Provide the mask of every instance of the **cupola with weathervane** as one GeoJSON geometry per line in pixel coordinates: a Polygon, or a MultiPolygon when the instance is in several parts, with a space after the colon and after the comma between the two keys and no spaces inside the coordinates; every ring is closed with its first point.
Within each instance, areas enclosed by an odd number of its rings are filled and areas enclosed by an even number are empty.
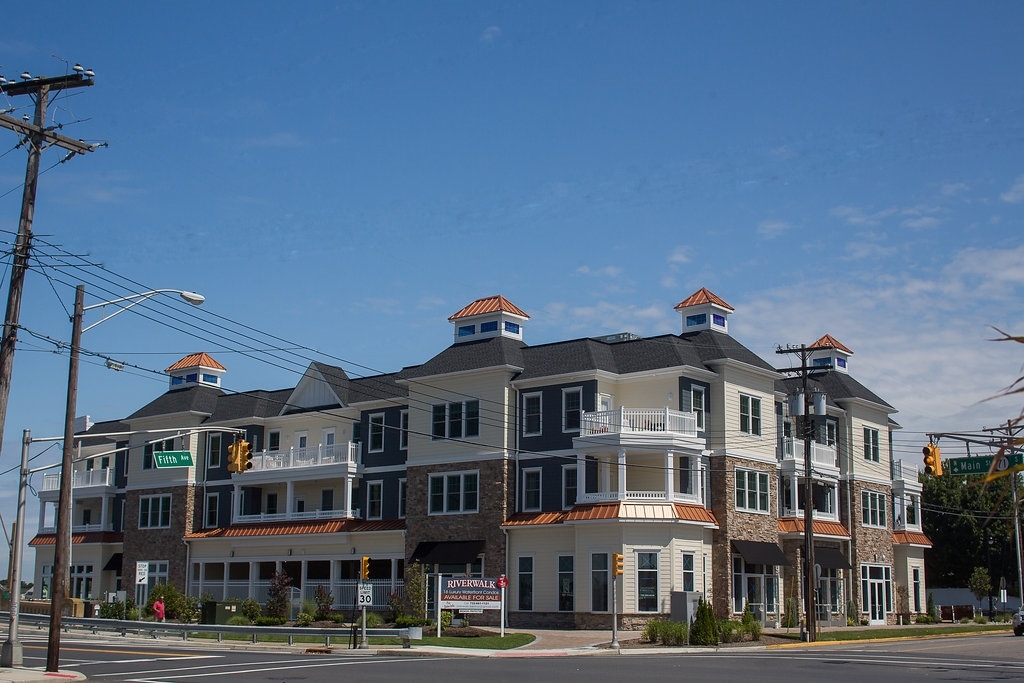
{"type": "Polygon", "coordinates": [[[476,300],[448,318],[454,327],[454,343],[461,343],[495,337],[505,337],[522,341],[523,337],[523,325],[530,316],[500,294],[476,300]]]}
{"type": "Polygon", "coordinates": [[[851,350],[829,334],[825,334],[815,342],[808,347],[811,352],[809,358],[811,365],[817,367],[830,367],[834,370],[848,374],[848,358],[854,354],[851,350]]]}
{"type": "Polygon", "coordinates": [[[682,315],[682,333],[710,330],[728,334],[728,316],[735,310],[730,305],[706,288],[702,288],[675,306],[675,310],[682,315]]]}
{"type": "Polygon", "coordinates": [[[188,355],[166,369],[165,373],[169,375],[170,381],[170,389],[177,389],[194,386],[202,386],[221,387],[221,377],[227,369],[205,352],[201,352],[188,355]]]}

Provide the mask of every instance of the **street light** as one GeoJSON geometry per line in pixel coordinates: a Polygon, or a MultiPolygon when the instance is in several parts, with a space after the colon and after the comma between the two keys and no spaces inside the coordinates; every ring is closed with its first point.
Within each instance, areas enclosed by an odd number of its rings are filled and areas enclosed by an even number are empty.
{"type": "Polygon", "coordinates": [[[71,555],[71,511],[73,470],[72,465],[75,415],[76,409],[81,335],[85,331],[158,294],[165,293],[177,293],[187,302],[193,305],[201,305],[205,299],[201,294],[177,289],[160,289],[127,296],[84,307],[85,286],[78,284],[72,321],[73,326],[70,354],[63,446],[56,526],[50,618],[46,665],[46,672],[57,672],[59,665],[61,620],[64,604],[68,591],[71,555]],[[84,311],[127,302],[116,311],[83,329],[82,322],[84,311]]]}

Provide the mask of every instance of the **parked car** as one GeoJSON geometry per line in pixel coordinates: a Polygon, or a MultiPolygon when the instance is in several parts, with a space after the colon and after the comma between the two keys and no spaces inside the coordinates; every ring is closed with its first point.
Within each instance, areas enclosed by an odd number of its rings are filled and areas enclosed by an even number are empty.
{"type": "Polygon", "coordinates": [[[1020,636],[1024,635],[1024,606],[1021,609],[1014,613],[1012,618],[1013,630],[1015,636],[1020,636]]]}

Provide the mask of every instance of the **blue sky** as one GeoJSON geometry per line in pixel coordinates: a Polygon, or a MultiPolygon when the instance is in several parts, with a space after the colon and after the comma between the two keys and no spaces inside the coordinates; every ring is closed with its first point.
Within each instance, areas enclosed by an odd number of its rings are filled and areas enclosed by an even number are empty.
{"type": "MultiPolygon", "coordinates": [[[[44,154],[34,223],[44,267],[29,274],[17,355],[0,470],[16,465],[22,428],[45,437],[61,434],[68,359],[49,340],[69,340],[74,284],[87,284],[89,304],[146,289],[179,288],[202,292],[208,301],[198,310],[147,302],[146,317],[126,313],[85,334],[84,348],[129,363],[121,374],[88,357],[82,367],[78,412],[97,420],[121,418],[166,389],[160,371],[190,351],[206,350],[228,367],[225,387],[236,390],[292,387],[310,358],[343,365],[355,376],[423,362],[452,341],[447,317],[477,297],[501,293],[532,315],[525,333],[529,344],[626,331],[650,335],[681,330],[673,305],[704,285],[733,305],[732,335],[770,361],[788,365],[775,346],[812,342],[827,331],[854,351],[850,372],[898,408],[897,456],[918,463],[925,431],[978,430],[1019,414],[1021,400],[984,401],[1021,374],[1024,347],[992,342],[993,326],[1023,335],[1024,99],[1019,33],[1024,7],[1013,2],[301,2],[132,2],[50,3],[46,22],[5,22],[0,29],[0,74],[59,75],[77,61],[96,71],[96,86],[69,91],[49,109],[64,134],[110,145],[61,165],[57,149],[44,154]],[[159,324],[172,309],[179,323],[159,324]]],[[[25,157],[13,132],[0,130],[0,230],[8,247],[18,226],[25,157]]],[[[0,488],[0,515],[13,520],[13,486],[0,488]]],[[[28,98],[15,98],[0,105],[28,113],[28,98]]]]}

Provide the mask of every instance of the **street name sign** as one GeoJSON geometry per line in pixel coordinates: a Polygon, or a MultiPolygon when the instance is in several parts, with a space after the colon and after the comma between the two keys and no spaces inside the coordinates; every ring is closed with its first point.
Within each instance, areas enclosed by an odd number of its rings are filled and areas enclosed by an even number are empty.
{"type": "MultiPolygon", "coordinates": [[[[990,456],[979,456],[981,457],[958,458],[947,458],[944,463],[950,474],[955,475],[988,474],[992,466],[994,458],[990,456]]],[[[1014,453],[1014,454],[1001,456],[996,464],[994,472],[1002,472],[1012,467],[1019,467],[1024,466],[1024,453],[1014,453]]]]}
{"type": "Polygon", "coordinates": [[[154,452],[153,457],[157,468],[188,467],[194,466],[193,454],[189,451],[164,451],[162,452],[154,452]]]}

